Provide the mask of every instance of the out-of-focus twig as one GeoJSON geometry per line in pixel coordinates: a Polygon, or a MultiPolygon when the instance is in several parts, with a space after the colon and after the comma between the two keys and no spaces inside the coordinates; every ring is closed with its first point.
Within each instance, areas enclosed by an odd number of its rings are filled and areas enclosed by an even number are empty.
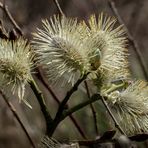
{"type": "MultiPolygon", "coordinates": [[[[97,124],[97,119],[96,112],[95,108],[91,102],[90,107],[91,108],[93,117],[95,130],[96,131],[96,135],[98,135],[99,134],[97,124]]],[[[86,80],[85,79],[84,83],[87,93],[88,99],[91,99],[89,88],[86,80]]]]}
{"type": "Polygon", "coordinates": [[[121,17],[117,9],[114,1],[113,0],[109,0],[109,5],[113,12],[117,18],[120,24],[124,24],[124,27],[125,29],[129,40],[134,49],[136,54],[139,61],[139,63],[143,71],[144,76],[147,81],[148,79],[148,74],[147,69],[145,65],[144,61],[142,57],[142,55],[139,49],[139,47],[137,43],[134,39],[130,32],[129,31],[127,27],[124,23],[124,22],[121,17]]]}
{"type": "Polygon", "coordinates": [[[40,108],[43,114],[46,124],[46,133],[48,133],[50,129],[50,126],[53,120],[51,116],[49,111],[45,102],[45,100],[42,93],[34,80],[33,78],[29,83],[31,88],[34,93],[34,95],[35,95],[38,102],[40,106],[40,108]]]}
{"type": "MultiPolygon", "coordinates": [[[[41,71],[38,69],[38,73],[37,76],[38,78],[43,84],[50,93],[55,101],[56,101],[58,105],[60,105],[60,101],[54,92],[45,79],[41,71]]],[[[69,115],[70,118],[73,123],[81,135],[84,139],[87,139],[85,134],[84,133],[82,129],[75,118],[74,117],[73,115],[69,115]]],[[[68,106],[67,104],[67,108],[70,108],[68,106]]]]}
{"type": "Polygon", "coordinates": [[[58,9],[60,13],[60,14],[64,16],[65,15],[62,10],[58,1],[59,0],[54,0],[54,2],[58,9]]]}
{"type": "Polygon", "coordinates": [[[3,5],[0,1],[0,7],[5,13],[8,18],[13,25],[17,32],[18,32],[22,37],[23,33],[21,29],[14,19],[9,11],[8,6],[5,5],[5,2],[3,5]]]}
{"type": "Polygon", "coordinates": [[[0,20],[0,38],[4,39],[8,39],[9,38],[7,33],[6,32],[5,28],[4,27],[3,22],[4,21],[0,20]]]}
{"type": "Polygon", "coordinates": [[[121,133],[121,134],[126,135],[122,128],[120,126],[116,119],[112,113],[110,109],[103,96],[102,95],[101,100],[102,102],[110,116],[114,122],[115,126],[121,133]]]}
{"type": "Polygon", "coordinates": [[[0,94],[1,94],[5,102],[13,114],[14,116],[17,120],[23,130],[27,137],[30,142],[30,143],[33,148],[37,148],[36,147],[34,143],[27,130],[19,117],[19,116],[16,111],[16,110],[12,104],[8,101],[8,99],[4,93],[0,90],[0,94]]]}

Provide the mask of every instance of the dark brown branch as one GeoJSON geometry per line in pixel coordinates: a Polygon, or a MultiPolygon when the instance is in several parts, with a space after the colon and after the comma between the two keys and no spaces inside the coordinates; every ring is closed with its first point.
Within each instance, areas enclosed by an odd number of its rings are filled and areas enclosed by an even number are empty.
{"type": "Polygon", "coordinates": [[[92,96],[91,99],[88,100],[84,102],[80,103],[77,105],[65,111],[61,117],[61,122],[63,120],[68,116],[83,108],[90,104],[95,102],[96,101],[101,99],[101,96],[98,94],[96,94],[92,96]]]}
{"type": "Polygon", "coordinates": [[[52,122],[53,120],[46,105],[45,100],[42,93],[41,92],[38,87],[34,80],[31,80],[29,83],[31,88],[34,93],[39,104],[45,120],[46,124],[46,132],[47,134],[49,130],[52,122]]]}
{"type": "MultiPolygon", "coordinates": [[[[38,68],[38,72],[37,76],[38,78],[43,84],[50,93],[55,101],[56,101],[58,105],[60,105],[60,101],[57,96],[56,96],[54,92],[48,84],[46,80],[45,80],[43,75],[42,74],[42,73],[38,68]]],[[[73,123],[81,135],[84,139],[87,139],[82,129],[75,118],[74,119],[73,115],[69,115],[70,118],[73,123]]],[[[68,105],[67,106],[69,109],[68,105]]]]}
{"type": "Polygon", "coordinates": [[[145,65],[145,63],[142,57],[142,55],[139,49],[139,47],[137,43],[134,39],[130,32],[129,31],[127,27],[124,23],[124,22],[121,17],[117,9],[114,1],[113,0],[109,0],[109,5],[113,12],[117,18],[120,24],[123,24],[127,34],[129,40],[134,49],[136,54],[139,61],[139,63],[143,71],[144,76],[147,81],[148,79],[148,74],[147,69],[145,65]]]}
{"type": "MultiPolygon", "coordinates": [[[[86,146],[95,147],[95,145],[99,145],[98,144],[111,142],[112,143],[116,143],[118,142],[118,138],[114,139],[113,136],[115,135],[115,131],[108,131],[104,133],[102,137],[101,135],[101,137],[94,140],[93,139],[91,140],[73,140],[69,142],[74,143],[79,143],[80,146],[86,146]],[[106,134],[108,136],[104,138],[103,138],[106,134]]],[[[128,137],[125,136],[126,139],[127,138],[127,140],[130,140],[136,142],[134,141],[139,142],[144,142],[145,140],[145,143],[148,138],[148,134],[144,134],[146,133],[142,134],[138,134],[133,136],[128,137]]],[[[126,140],[125,138],[125,140],[124,142],[126,142],[126,140]]],[[[128,142],[130,141],[127,141],[128,142]]]]}
{"type": "Polygon", "coordinates": [[[59,0],[54,0],[54,2],[58,9],[60,13],[60,14],[64,16],[64,14],[62,10],[58,1],[59,0]]]}
{"type": "Polygon", "coordinates": [[[69,117],[77,129],[81,136],[85,139],[87,139],[87,138],[83,130],[80,125],[79,125],[77,121],[72,114],[70,115],[69,116],[69,117]]]}
{"type": "MultiPolygon", "coordinates": [[[[95,108],[91,102],[90,107],[91,108],[93,117],[95,130],[96,131],[96,135],[99,135],[97,124],[97,118],[95,108]]],[[[89,88],[86,80],[84,82],[87,93],[88,99],[91,99],[89,88]]]]}
{"type": "Polygon", "coordinates": [[[8,6],[7,7],[4,3],[3,5],[0,1],[0,7],[5,13],[8,18],[13,25],[17,32],[22,36],[23,34],[21,29],[14,19],[9,11],[8,6]]]}
{"type": "Polygon", "coordinates": [[[65,97],[61,103],[60,102],[59,108],[57,112],[54,121],[53,119],[53,123],[51,129],[49,131],[49,136],[53,136],[52,135],[54,132],[59,123],[60,123],[63,113],[65,110],[66,105],[70,98],[72,94],[76,91],[77,91],[78,87],[87,77],[87,75],[90,73],[86,73],[88,74],[83,75],[83,77],[78,80],[74,85],[67,93],[65,97]]]}
{"type": "Polygon", "coordinates": [[[34,143],[27,130],[23,124],[16,111],[16,110],[13,105],[9,102],[7,96],[6,98],[6,94],[5,96],[4,94],[0,89],[0,92],[5,102],[13,114],[15,118],[16,118],[22,129],[26,135],[29,141],[33,148],[37,148],[36,147],[34,143]]]}
{"type": "Polygon", "coordinates": [[[9,39],[8,34],[7,34],[3,24],[3,22],[4,21],[0,20],[0,38],[5,39],[9,39]]]}
{"type": "Polygon", "coordinates": [[[70,141],[73,142],[79,143],[80,146],[89,146],[90,148],[95,147],[99,147],[97,145],[101,144],[102,143],[111,142],[115,142],[115,139],[113,139],[114,135],[115,137],[116,131],[112,130],[108,131],[105,132],[105,134],[104,132],[102,136],[94,140],[77,140],[79,141],[76,140],[70,141]]]}

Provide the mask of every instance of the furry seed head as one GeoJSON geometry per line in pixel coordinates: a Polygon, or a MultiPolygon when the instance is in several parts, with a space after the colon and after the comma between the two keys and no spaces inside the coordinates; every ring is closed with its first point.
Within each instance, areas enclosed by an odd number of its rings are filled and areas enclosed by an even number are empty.
{"type": "Polygon", "coordinates": [[[147,132],[148,132],[148,83],[147,83],[143,81],[135,81],[127,87],[128,88],[124,90],[120,92],[121,91],[115,91],[109,94],[108,97],[108,102],[113,112],[119,123],[125,132],[129,135],[133,135],[138,133],[147,132]]]}
{"type": "Polygon", "coordinates": [[[89,67],[89,63],[87,57],[87,53],[84,51],[82,37],[83,28],[78,25],[77,19],[69,19],[64,17],[64,16],[60,18],[57,16],[52,17],[54,18],[50,18],[50,22],[46,21],[48,20],[43,21],[43,30],[39,29],[38,28],[38,32],[34,34],[34,39],[33,43],[35,48],[38,55],[38,59],[39,63],[41,63],[47,71],[48,78],[53,81],[55,81],[59,80],[62,76],[67,77],[68,81],[73,83],[78,75],[78,71],[80,75],[82,75],[88,71],[89,67]]]}
{"type": "Polygon", "coordinates": [[[97,79],[113,80],[120,77],[125,77],[129,76],[127,58],[126,41],[126,37],[124,36],[125,32],[122,26],[115,27],[116,20],[110,17],[100,14],[97,19],[93,14],[88,21],[88,25],[84,22],[77,23],[77,19],[69,19],[64,16],[60,18],[57,16],[55,16],[48,21],[43,21],[43,30],[39,29],[37,33],[34,34],[34,39],[33,43],[35,48],[38,55],[38,62],[42,65],[47,69],[47,74],[50,80],[55,81],[59,80],[63,77],[65,77],[69,83],[70,82],[74,83],[76,79],[78,79],[80,75],[82,75],[88,72],[92,73],[88,76],[94,79],[94,77],[97,79]]]}
{"type": "Polygon", "coordinates": [[[120,77],[124,77],[124,78],[129,76],[128,64],[127,59],[128,53],[127,55],[126,43],[127,41],[125,35],[125,31],[122,26],[118,26],[118,27],[115,26],[116,22],[115,18],[105,16],[102,12],[97,19],[96,16],[92,15],[89,20],[88,23],[88,37],[86,40],[86,45],[88,50],[92,56],[93,57],[95,57],[95,63],[91,58],[90,61],[93,66],[93,70],[95,67],[96,69],[95,73],[102,73],[105,80],[110,79],[108,80],[113,80],[120,77]]]}
{"type": "Polygon", "coordinates": [[[8,91],[8,89],[11,89],[12,92],[17,94],[20,100],[22,100],[24,95],[25,87],[26,83],[30,80],[31,76],[31,69],[33,66],[33,61],[32,63],[33,57],[33,55],[30,49],[29,45],[27,45],[27,41],[26,41],[22,39],[18,39],[18,40],[13,42],[4,40],[0,40],[0,64],[1,62],[0,69],[0,76],[1,78],[0,83],[0,87],[6,91],[8,91]]]}

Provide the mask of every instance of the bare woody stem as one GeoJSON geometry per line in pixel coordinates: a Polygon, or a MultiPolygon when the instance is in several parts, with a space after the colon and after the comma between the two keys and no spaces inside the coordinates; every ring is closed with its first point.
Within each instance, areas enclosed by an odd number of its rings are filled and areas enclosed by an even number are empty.
{"type": "Polygon", "coordinates": [[[65,97],[61,103],[60,104],[54,120],[53,119],[53,123],[51,129],[49,131],[48,135],[51,137],[53,134],[55,130],[59,123],[60,123],[61,119],[62,116],[64,111],[65,111],[66,105],[72,94],[76,91],[77,91],[78,87],[87,77],[87,75],[90,73],[86,73],[88,74],[83,75],[83,77],[77,81],[74,85],[67,93],[65,97]]]}
{"type": "Polygon", "coordinates": [[[37,148],[36,147],[34,143],[27,130],[21,120],[14,107],[8,100],[8,99],[4,93],[0,90],[0,94],[1,94],[4,100],[11,111],[16,119],[20,125],[22,129],[26,135],[30,143],[33,148],[37,148]]]}
{"type": "Polygon", "coordinates": [[[3,5],[0,1],[0,7],[5,13],[8,18],[13,25],[17,32],[21,35],[23,35],[21,28],[19,26],[14,19],[9,11],[8,6],[7,7],[4,3],[3,5]]]}
{"type": "Polygon", "coordinates": [[[47,134],[50,128],[50,126],[53,120],[49,112],[44,99],[43,94],[42,94],[34,80],[31,80],[29,83],[31,88],[34,93],[39,104],[42,112],[45,119],[46,125],[46,132],[47,134]]]}
{"type": "MultiPolygon", "coordinates": [[[[44,76],[43,76],[41,71],[38,69],[38,73],[37,76],[38,78],[43,84],[50,93],[53,98],[57,103],[59,106],[60,104],[60,100],[59,99],[54,92],[47,82],[44,78],[44,76]]],[[[78,123],[74,116],[73,115],[69,115],[69,117],[77,129],[81,136],[85,139],[87,139],[87,138],[81,127],[78,123]]],[[[67,106],[69,109],[68,105],[67,106]]]]}
{"type": "MultiPolygon", "coordinates": [[[[98,135],[99,134],[97,124],[97,119],[96,112],[95,108],[91,102],[90,106],[92,113],[94,122],[95,132],[96,130],[96,135],[98,135]]],[[[89,88],[86,80],[84,82],[87,93],[88,99],[91,99],[89,88]]]]}
{"type": "Polygon", "coordinates": [[[103,103],[108,112],[115,124],[115,126],[121,133],[122,134],[126,135],[122,128],[120,126],[116,119],[112,113],[109,107],[104,99],[105,98],[100,95],[100,94],[96,94],[92,96],[91,99],[88,100],[79,104],[64,112],[60,119],[61,121],[63,120],[70,115],[86,106],[92,103],[93,103],[98,100],[101,100],[103,103]]]}
{"type": "Polygon", "coordinates": [[[61,8],[59,3],[58,0],[54,0],[54,2],[58,9],[62,16],[63,15],[64,16],[65,15],[61,8]]]}
{"type": "Polygon", "coordinates": [[[88,105],[92,104],[92,103],[96,102],[96,101],[101,99],[101,96],[98,94],[94,94],[96,95],[93,95],[90,99],[75,106],[64,112],[61,118],[61,120],[63,120],[68,116],[83,108],[87,106],[88,105]]]}
{"type": "Polygon", "coordinates": [[[148,73],[147,69],[145,65],[145,63],[142,57],[142,55],[139,49],[139,47],[137,43],[134,39],[130,32],[129,31],[127,27],[124,23],[124,22],[121,17],[117,9],[114,1],[113,0],[109,0],[109,5],[113,12],[117,18],[120,24],[124,24],[124,27],[128,36],[128,38],[130,42],[134,49],[139,61],[139,63],[143,71],[144,76],[147,81],[148,79],[148,73]]]}
{"type": "Polygon", "coordinates": [[[115,126],[121,133],[121,134],[126,135],[122,128],[120,126],[116,119],[112,113],[110,109],[103,96],[102,95],[101,100],[102,102],[108,112],[110,116],[114,122],[115,126]]]}

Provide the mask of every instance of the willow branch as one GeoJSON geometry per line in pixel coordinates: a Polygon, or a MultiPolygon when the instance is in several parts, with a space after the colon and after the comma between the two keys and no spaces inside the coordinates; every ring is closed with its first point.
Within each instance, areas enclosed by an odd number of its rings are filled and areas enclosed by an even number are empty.
{"type": "Polygon", "coordinates": [[[124,22],[119,14],[119,13],[117,9],[114,1],[113,0],[109,0],[109,5],[113,12],[117,18],[120,24],[124,24],[124,27],[125,29],[129,40],[134,49],[136,54],[139,61],[139,63],[143,71],[144,76],[147,81],[148,79],[148,74],[147,69],[145,65],[145,63],[142,57],[142,55],[139,49],[139,47],[137,43],[134,39],[130,32],[129,31],[127,27],[124,23],[124,22]]]}
{"type": "MultiPolygon", "coordinates": [[[[97,136],[99,134],[97,124],[97,118],[95,109],[92,103],[91,102],[90,107],[92,112],[94,124],[95,129],[96,133],[97,136]]],[[[88,99],[91,99],[89,88],[86,80],[84,82],[87,93],[88,99]]]]}
{"type": "Polygon", "coordinates": [[[55,119],[61,116],[65,108],[66,103],[67,103],[71,96],[76,90],[77,92],[78,87],[86,78],[88,74],[85,74],[82,78],[78,80],[75,84],[67,93],[65,97],[62,102],[61,102],[57,113],[55,119]]]}
{"type": "Polygon", "coordinates": [[[19,117],[19,116],[16,111],[16,110],[13,105],[9,102],[7,96],[6,98],[6,94],[5,96],[4,94],[0,89],[0,92],[5,102],[13,114],[16,119],[20,125],[22,129],[26,135],[29,141],[33,148],[37,148],[36,147],[34,143],[27,130],[19,117]]]}
{"type": "Polygon", "coordinates": [[[9,20],[13,25],[17,32],[22,36],[23,34],[21,29],[12,16],[8,8],[8,5],[7,7],[4,3],[3,5],[0,1],[0,7],[5,13],[9,20]]]}
{"type": "Polygon", "coordinates": [[[122,128],[120,126],[116,119],[112,113],[109,107],[104,98],[105,97],[101,97],[101,100],[107,111],[114,122],[115,126],[121,133],[121,134],[126,135],[122,128]]]}
{"type": "Polygon", "coordinates": [[[53,98],[56,102],[58,104],[60,104],[60,100],[58,98],[55,94],[51,87],[49,86],[47,81],[45,79],[40,69],[38,67],[37,72],[36,76],[38,77],[38,78],[42,83],[45,87],[50,93],[53,98]]]}
{"type": "Polygon", "coordinates": [[[63,114],[61,118],[61,120],[63,120],[68,116],[83,108],[87,106],[88,105],[92,104],[92,103],[96,102],[96,101],[101,99],[101,96],[98,94],[93,95],[89,100],[88,100],[77,105],[73,107],[68,110],[66,110],[63,114]]]}
{"type": "Polygon", "coordinates": [[[46,125],[46,131],[48,134],[48,132],[50,128],[51,122],[53,121],[51,116],[46,105],[43,95],[39,89],[37,85],[34,80],[31,80],[29,83],[31,88],[35,95],[37,100],[38,100],[38,102],[40,106],[42,112],[45,119],[46,125]]]}
{"type": "Polygon", "coordinates": [[[88,74],[83,75],[83,77],[77,81],[74,85],[67,93],[65,97],[61,103],[60,104],[54,120],[53,119],[53,123],[49,133],[49,137],[50,135],[51,137],[54,132],[59,123],[60,123],[62,115],[63,115],[63,113],[65,110],[66,105],[72,94],[76,91],[77,91],[78,87],[87,77],[87,75],[90,73],[86,73],[88,74]]]}
{"type": "MultiPolygon", "coordinates": [[[[43,74],[42,76],[42,72],[38,69],[38,75],[37,75],[39,80],[41,81],[46,88],[50,93],[51,94],[53,99],[57,102],[58,105],[60,105],[60,101],[52,89],[48,84],[46,80],[45,81],[43,74]]],[[[69,117],[77,129],[81,136],[85,139],[87,139],[82,129],[75,118],[73,117],[75,116],[71,115],[69,117]]],[[[67,106],[69,109],[68,105],[67,106]]]]}
{"type": "Polygon", "coordinates": [[[58,9],[62,16],[63,15],[64,16],[65,15],[62,10],[58,1],[59,0],[54,0],[54,2],[58,9]]]}

